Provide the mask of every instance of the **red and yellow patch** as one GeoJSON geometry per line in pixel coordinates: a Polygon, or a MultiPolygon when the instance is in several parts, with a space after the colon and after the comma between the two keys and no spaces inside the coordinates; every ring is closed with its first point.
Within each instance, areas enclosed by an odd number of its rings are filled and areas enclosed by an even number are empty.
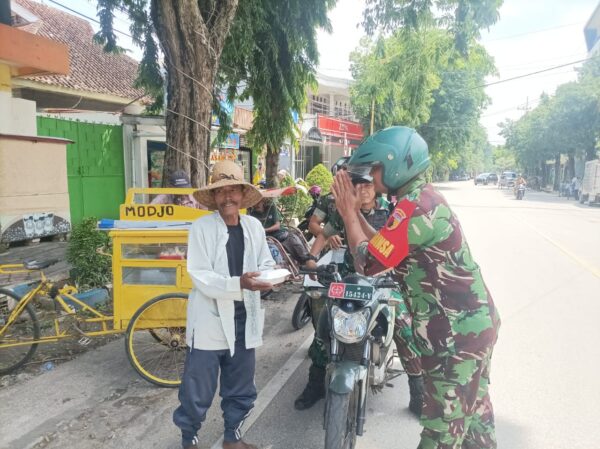
{"type": "Polygon", "coordinates": [[[386,226],[379,231],[369,242],[368,247],[369,252],[384,266],[388,268],[397,266],[408,254],[409,247],[408,238],[408,226],[412,215],[417,205],[406,198],[398,203],[389,218],[386,226]]]}

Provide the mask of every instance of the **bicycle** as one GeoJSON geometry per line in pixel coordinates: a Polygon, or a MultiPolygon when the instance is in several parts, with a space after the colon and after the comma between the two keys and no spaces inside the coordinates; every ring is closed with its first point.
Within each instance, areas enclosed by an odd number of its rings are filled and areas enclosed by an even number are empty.
{"type": "MultiPolygon", "coordinates": [[[[49,260],[0,265],[0,274],[11,274],[38,271],[41,279],[32,284],[33,288],[22,297],[8,289],[0,288],[0,375],[7,374],[20,368],[31,360],[39,344],[52,343],[68,338],[78,338],[80,344],[87,345],[93,337],[124,333],[124,329],[115,327],[115,317],[104,314],[77,297],[78,289],[67,283],[60,284],[50,281],[42,270],[58,262],[58,260],[49,260]],[[35,308],[43,297],[49,297],[54,307],[48,315],[41,307],[35,308]]],[[[185,357],[185,320],[188,296],[180,293],[172,293],[158,296],[144,303],[135,313],[127,326],[125,344],[128,357],[136,371],[145,379],[160,386],[174,387],[179,386],[185,357]]]]}

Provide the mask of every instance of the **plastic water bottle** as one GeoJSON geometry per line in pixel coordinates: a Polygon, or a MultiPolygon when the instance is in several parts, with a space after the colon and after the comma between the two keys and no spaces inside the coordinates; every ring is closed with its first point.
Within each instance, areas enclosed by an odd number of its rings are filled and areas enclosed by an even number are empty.
{"type": "Polygon", "coordinates": [[[45,362],[41,367],[41,371],[43,372],[47,372],[53,370],[55,366],[53,362],[49,361],[47,362],[45,362]]]}

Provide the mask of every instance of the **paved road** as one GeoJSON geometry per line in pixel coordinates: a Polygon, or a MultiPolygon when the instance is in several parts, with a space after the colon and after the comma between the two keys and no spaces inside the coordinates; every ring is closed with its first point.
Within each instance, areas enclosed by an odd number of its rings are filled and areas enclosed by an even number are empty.
{"type": "MultiPolygon", "coordinates": [[[[600,394],[597,382],[600,365],[600,328],[597,324],[600,311],[600,209],[588,208],[549,194],[529,192],[523,202],[514,200],[510,193],[490,186],[474,187],[470,181],[439,185],[459,217],[473,251],[502,315],[503,323],[493,363],[491,392],[496,411],[499,447],[510,449],[587,449],[598,445],[600,430],[597,425],[600,394]]],[[[178,435],[169,417],[177,403],[176,391],[154,388],[138,378],[128,364],[122,341],[118,340],[29,381],[0,390],[0,448],[178,448],[178,435]]],[[[266,345],[258,352],[257,383],[260,393],[254,420],[247,432],[247,439],[266,449],[316,449],[322,447],[322,402],[309,411],[297,412],[291,405],[304,386],[308,365],[305,357],[310,328],[294,333],[289,322],[295,296],[289,293],[267,303],[266,345]]],[[[406,378],[396,379],[394,388],[370,399],[365,435],[358,442],[358,449],[415,448],[418,441],[419,425],[407,412],[408,396],[406,378]]],[[[210,411],[202,437],[202,448],[217,447],[222,424],[217,400],[210,411]]]]}
{"type": "MultiPolygon", "coordinates": [[[[500,310],[503,323],[493,362],[491,392],[496,411],[499,447],[509,449],[587,449],[599,446],[600,430],[597,425],[600,397],[597,378],[600,367],[600,350],[597,345],[600,340],[600,211],[545,193],[528,192],[524,201],[516,201],[510,192],[492,187],[474,187],[470,181],[439,185],[459,217],[475,257],[482,267],[484,277],[500,310]]],[[[249,431],[247,438],[269,449],[315,449],[323,447],[322,402],[309,412],[299,412],[292,409],[293,398],[302,390],[308,365],[305,363],[249,431]]],[[[414,448],[418,445],[419,424],[407,413],[408,393],[405,377],[394,381],[396,387],[370,399],[366,427],[367,431],[357,444],[358,449],[414,448]]]]}

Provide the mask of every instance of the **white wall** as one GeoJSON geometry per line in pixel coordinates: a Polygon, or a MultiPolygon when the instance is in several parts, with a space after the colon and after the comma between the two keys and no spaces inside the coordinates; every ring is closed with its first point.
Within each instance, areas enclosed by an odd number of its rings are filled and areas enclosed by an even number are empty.
{"type": "Polygon", "coordinates": [[[0,133],[7,134],[12,134],[33,136],[37,136],[36,115],[36,102],[17,98],[13,98],[10,92],[0,91],[0,133]]]}

